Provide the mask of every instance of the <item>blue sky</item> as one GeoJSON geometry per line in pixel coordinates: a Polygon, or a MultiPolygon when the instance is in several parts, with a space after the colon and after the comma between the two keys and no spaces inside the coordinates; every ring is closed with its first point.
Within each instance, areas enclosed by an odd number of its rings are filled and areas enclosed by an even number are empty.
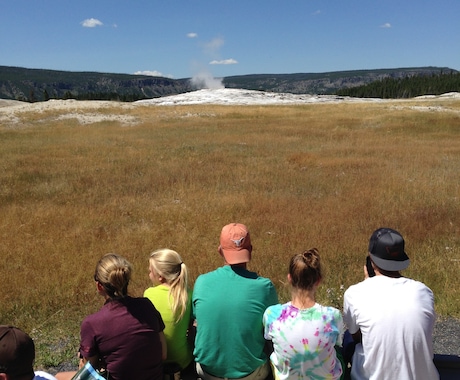
{"type": "Polygon", "coordinates": [[[173,0],[0,0],[0,65],[74,71],[92,71],[118,73],[150,73],[176,78],[186,78],[205,73],[215,77],[250,74],[289,73],[315,73],[348,70],[430,66],[442,66],[460,70],[460,0],[173,0]]]}

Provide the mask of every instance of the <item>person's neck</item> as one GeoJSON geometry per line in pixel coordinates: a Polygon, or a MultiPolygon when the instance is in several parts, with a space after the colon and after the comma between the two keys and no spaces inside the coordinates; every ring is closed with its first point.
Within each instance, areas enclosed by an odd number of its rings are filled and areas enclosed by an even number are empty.
{"type": "Polygon", "coordinates": [[[401,273],[398,271],[387,271],[379,268],[375,268],[375,272],[376,276],[380,276],[379,275],[388,277],[393,278],[398,278],[402,277],[401,273]]]}
{"type": "Polygon", "coordinates": [[[291,304],[294,306],[299,309],[306,309],[310,308],[314,306],[316,302],[315,295],[316,292],[315,289],[308,290],[292,289],[291,294],[291,304]]]}
{"type": "Polygon", "coordinates": [[[240,268],[247,269],[247,263],[230,264],[228,264],[228,263],[226,264],[232,266],[230,267],[240,268]]]}

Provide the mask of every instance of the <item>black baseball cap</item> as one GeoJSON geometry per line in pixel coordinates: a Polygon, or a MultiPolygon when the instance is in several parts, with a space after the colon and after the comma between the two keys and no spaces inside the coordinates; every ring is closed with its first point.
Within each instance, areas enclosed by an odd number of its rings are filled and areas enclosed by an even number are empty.
{"type": "Polygon", "coordinates": [[[396,230],[389,228],[378,228],[372,235],[369,242],[369,254],[373,262],[380,268],[387,271],[399,271],[407,268],[410,262],[409,258],[405,252],[405,243],[401,234],[396,230]]]}
{"type": "Polygon", "coordinates": [[[30,336],[18,328],[8,325],[0,325],[0,372],[6,373],[11,379],[26,380],[30,380],[34,378],[33,362],[35,358],[35,350],[34,343],[30,336]]]}

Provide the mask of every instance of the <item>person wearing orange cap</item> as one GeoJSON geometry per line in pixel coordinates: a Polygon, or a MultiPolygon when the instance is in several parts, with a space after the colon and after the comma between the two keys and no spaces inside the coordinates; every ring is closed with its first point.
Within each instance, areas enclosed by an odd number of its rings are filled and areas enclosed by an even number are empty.
{"type": "Polygon", "coordinates": [[[54,376],[42,371],[34,371],[33,367],[33,363],[35,359],[35,346],[31,337],[20,329],[9,325],[0,325],[0,380],[57,380],[54,376]]]}
{"type": "Polygon", "coordinates": [[[278,303],[278,297],[273,283],[268,279],[248,270],[246,265],[251,261],[252,247],[249,231],[245,225],[238,223],[232,223],[223,227],[220,237],[219,254],[223,257],[225,265],[213,271],[200,275],[195,282],[192,298],[193,315],[196,321],[196,334],[194,354],[198,376],[204,380],[235,379],[262,380],[271,375],[271,371],[267,355],[264,349],[267,343],[264,338],[262,318],[267,307],[278,303]]]}

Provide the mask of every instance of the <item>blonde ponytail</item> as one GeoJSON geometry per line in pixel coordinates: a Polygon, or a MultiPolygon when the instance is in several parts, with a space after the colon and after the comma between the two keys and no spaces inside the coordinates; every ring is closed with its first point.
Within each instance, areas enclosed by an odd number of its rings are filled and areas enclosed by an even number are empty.
{"type": "Polygon", "coordinates": [[[188,271],[179,254],[175,251],[168,249],[160,249],[151,253],[149,260],[149,263],[158,275],[164,278],[169,287],[169,301],[176,323],[182,319],[186,310],[189,296],[188,291],[188,271]]]}

